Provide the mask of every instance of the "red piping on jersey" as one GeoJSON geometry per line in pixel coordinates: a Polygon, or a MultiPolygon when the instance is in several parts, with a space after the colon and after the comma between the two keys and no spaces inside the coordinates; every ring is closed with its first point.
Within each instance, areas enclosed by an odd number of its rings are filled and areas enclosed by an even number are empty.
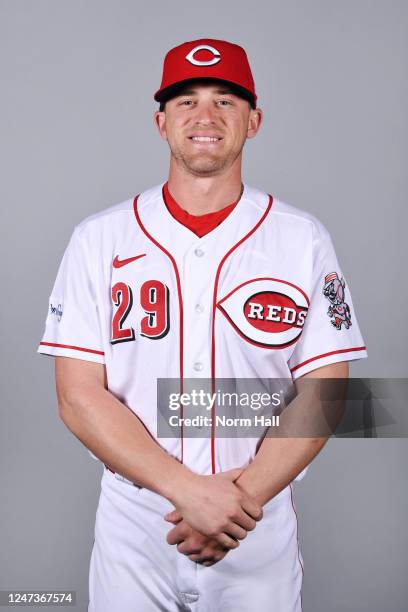
{"type": "Polygon", "coordinates": [[[76,350],[90,353],[104,356],[104,352],[92,349],[85,348],[76,346],[53,343],[45,342],[40,342],[40,345],[45,346],[55,347],[76,350]]]}
{"type": "Polygon", "coordinates": [[[366,346],[360,346],[362,347],[357,347],[337,350],[318,355],[318,356],[313,357],[302,362],[291,368],[290,371],[292,372],[313,361],[329,356],[336,354],[340,354],[349,352],[366,350],[366,346]]]}
{"type": "MultiPolygon", "coordinates": [[[[218,266],[215,278],[214,285],[212,312],[212,323],[211,356],[211,367],[212,389],[212,393],[215,393],[215,316],[217,305],[217,298],[218,284],[221,270],[226,260],[232,253],[235,250],[255,232],[263,222],[271,210],[273,202],[273,197],[269,194],[269,202],[267,207],[261,218],[251,230],[232,247],[226,253],[221,260],[218,266]]],[[[211,453],[212,473],[216,474],[215,463],[215,438],[214,434],[215,412],[215,402],[212,408],[211,439],[211,453]]]]}
{"type": "MultiPolygon", "coordinates": [[[[137,222],[143,232],[151,242],[157,246],[170,260],[173,266],[176,279],[177,289],[179,301],[179,315],[180,321],[179,325],[180,329],[179,340],[179,352],[180,358],[179,362],[180,380],[180,392],[183,393],[183,303],[180,278],[176,261],[169,251],[162,246],[147,230],[141,221],[137,207],[137,203],[139,195],[134,198],[134,211],[137,222]]],[[[181,425],[181,463],[183,463],[183,425],[181,425]]],[[[181,404],[181,418],[183,418],[183,408],[181,404]]]]}

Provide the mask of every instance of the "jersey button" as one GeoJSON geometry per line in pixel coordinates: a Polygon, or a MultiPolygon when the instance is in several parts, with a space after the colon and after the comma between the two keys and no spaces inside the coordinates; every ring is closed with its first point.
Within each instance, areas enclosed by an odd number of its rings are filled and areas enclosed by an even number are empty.
{"type": "Polygon", "coordinates": [[[202,371],[204,366],[202,362],[195,362],[193,366],[194,370],[198,372],[202,371]]]}
{"type": "Polygon", "coordinates": [[[195,312],[198,313],[202,313],[204,309],[204,307],[200,304],[196,304],[195,308],[195,312]]]}
{"type": "Polygon", "coordinates": [[[198,248],[194,250],[195,255],[198,257],[202,257],[204,255],[204,251],[202,249],[198,248]]]}

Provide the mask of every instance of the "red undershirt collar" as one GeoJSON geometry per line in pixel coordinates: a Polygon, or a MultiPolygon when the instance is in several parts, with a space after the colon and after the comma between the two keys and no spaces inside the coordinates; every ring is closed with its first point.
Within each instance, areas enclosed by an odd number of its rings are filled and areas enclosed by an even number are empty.
{"type": "Polygon", "coordinates": [[[183,209],[176,201],[171,194],[168,188],[168,182],[166,182],[163,187],[163,198],[166,206],[171,215],[179,222],[196,234],[197,236],[202,237],[217,227],[232,211],[238,202],[240,198],[236,201],[218,211],[208,213],[201,215],[192,215],[183,209]]]}

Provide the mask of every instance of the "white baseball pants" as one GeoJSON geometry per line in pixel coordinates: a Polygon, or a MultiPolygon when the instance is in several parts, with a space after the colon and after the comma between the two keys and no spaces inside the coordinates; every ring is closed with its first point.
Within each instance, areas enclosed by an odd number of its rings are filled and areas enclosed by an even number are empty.
{"type": "Polygon", "coordinates": [[[105,469],[101,483],[101,490],[95,525],[95,539],[90,562],[88,612],[219,612],[301,612],[302,557],[298,548],[296,516],[292,502],[292,493],[290,485],[264,507],[264,517],[241,543],[238,549],[230,551],[223,560],[209,567],[195,563],[166,543],[166,535],[173,526],[162,517],[174,507],[165,499],[147,489],[140,489],[105,469]]]}

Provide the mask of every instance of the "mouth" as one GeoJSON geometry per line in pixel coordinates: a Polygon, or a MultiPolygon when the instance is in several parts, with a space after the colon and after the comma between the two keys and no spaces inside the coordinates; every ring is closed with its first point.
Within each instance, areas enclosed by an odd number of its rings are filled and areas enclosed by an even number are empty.
{"type": "Polygon", "coordinates": [[[208,136],[195,135],[187,137],[192,141],[192,142],[200,144],[216,144],[222,140],[222,137],[214,136],[208,136]]]}

